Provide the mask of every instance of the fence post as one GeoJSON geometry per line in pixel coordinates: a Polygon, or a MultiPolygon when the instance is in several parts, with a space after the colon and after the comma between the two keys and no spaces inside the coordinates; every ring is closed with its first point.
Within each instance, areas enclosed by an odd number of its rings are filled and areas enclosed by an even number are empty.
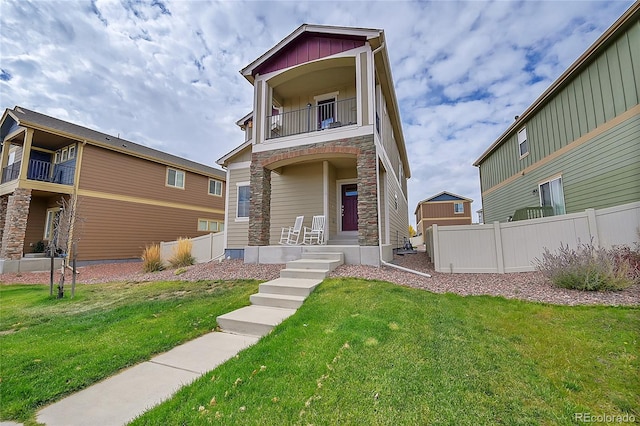
{"type": "Polygon", "coordinates": [[[497,270],[498,273],[505,273],[504,267],[503,248],[501,234],[500,222],[494,220],[493,224],[494,228],[494,234],[496,250],[497,270]]]}
{"type": "Polygon", "coordinates": [[[587,208],[585,212],[587,216],[589,230],[591,242],[595,247],[599,247],[599,236],[597,226],[597,221],[595,211],[596,210],[592,208],[587,208]]]}
{"type": "Polygon", "coordinates": [[[440,272],[440,257],[439,253],[438,230],[438,225],[433,223],[432,228],[432,247],[433,255],[432,253],[433,258],[434,268],[436,272],[440,272]]]}

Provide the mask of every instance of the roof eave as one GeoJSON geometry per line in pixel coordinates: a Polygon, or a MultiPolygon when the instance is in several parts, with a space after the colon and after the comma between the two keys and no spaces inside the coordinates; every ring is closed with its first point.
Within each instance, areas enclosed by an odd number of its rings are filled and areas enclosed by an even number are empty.
{"type": "Polygon", "coordinates": [[[509,126],[493,144],[483,152],[479,158],[472,164],[478,168],[482,162],[511,136],[515,130],[523,126],[526,121],[532,116],[565,86],[573,77],[584,69],[584,68],[600,51],[608,46],[609,41],[623,31],[637,19],[640,18],[640,1],[637,1],[617,20],[557,79],[546,89],[540,97],[522,113],[516,121],[509,126]]]}

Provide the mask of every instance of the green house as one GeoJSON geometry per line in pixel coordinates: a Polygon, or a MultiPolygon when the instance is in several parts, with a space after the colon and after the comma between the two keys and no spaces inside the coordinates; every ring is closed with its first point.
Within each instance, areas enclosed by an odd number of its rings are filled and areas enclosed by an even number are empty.
{"type": "Polygon", "coordinates": [[[640,2],[635,2],[596,42],[573,63],[473,164],[479,168],[485,223],[511,220],[517,211],[534,207],[545,207],[557,215],[620,205],[640,200],[640,2]]]}

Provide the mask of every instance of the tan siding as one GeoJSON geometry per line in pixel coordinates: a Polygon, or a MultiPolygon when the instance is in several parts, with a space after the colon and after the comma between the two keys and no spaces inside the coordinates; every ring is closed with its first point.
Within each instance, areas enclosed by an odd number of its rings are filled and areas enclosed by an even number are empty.
{"type": "Polygon", "coordinates": [[[166,179],[167,167],[160,164],[89,145],[83,150],[79,185],[80,189],[148,199],[161,200],[189,205],[224,210],[224,197],[210,196],[208,192],[209,177],[196,174],[189,172],[185,172],[185,189],[179,189],[166,186],[166,179]]]}
{"type": "Polygon", "coordinates": [[[311,226],[312,216],[323,214],[323,171],[321,162],[288,166],[283,168],[281,174],[272,173],[271,220],[271,235],[270,244],[278,244],[282,227],[292,226],[296,216],[304,215],[304,226],[311,226]]]}
{"type": "Polygon", "coordinates": [[[402,195],[402,191],[397,182],[390,174],[387,174],[388,203],[389,219],[389,226],[390,244],[395,247],[401,247],[403,242],[403,237],[408,237],[408,206],[402,195]],[[396,194],[398,195],[398,207],[395,206],[396,194]]]}
{"type": "Polygon", "coordinates": [[[175,240],[179,237],[194,237],[206,234],[197,230],[197,219],[206,218],[223,221],[223,215],[204,214],[196,211],[105,199],[92,197],[79,196],[78,215],[85,220],[76,227],[76,235],[79,239],[78,248],[78,260],[85,260],[126,259],[139,258],[146,244],[175,240]]]}
{"type": "Polygon", "coordinates": [[[329,183],[328,194],[329,198],[328,202],[329,214],[329,224],[328,231],[330,236],[336,235],[338,231],[337,216],[337,190],[335,182],[336,180],[336,169],[331,165],[329,165],[329,175],[328,179],[329,183]]]}
{"type": "Polygon", "coordinates": [[[227,234],[227,248],[234,249],[243,248],[248,245],[248,221],[236,222],[237,206],[237,182],[250,182],[250,168],[244,169],[229,169],[229,188],[228,223],[226,224],[227,234]]]}

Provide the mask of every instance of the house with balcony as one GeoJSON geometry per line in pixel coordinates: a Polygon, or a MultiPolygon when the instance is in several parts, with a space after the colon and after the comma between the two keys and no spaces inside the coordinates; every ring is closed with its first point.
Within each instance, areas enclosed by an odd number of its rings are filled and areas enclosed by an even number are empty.
{"type": "Polygon", "coordinates": [[[420,235],[426,235],[426,230],[434,224],[443,226],[460,225],[470,225],[472,222],[472,216],[471,205],[473,200],[447,191],[444,191],[420,201],[417,206],[414,213],[416,217],[416,232],[420,235]]]}
{"type": "Polygon", "coordinates": [[[480,171],[484,223],[501,222],[580,212],[590,208],[599,209],[640,201],[640,2],[636,2],[600,37],[530,106],[505,131],[474,163],[480,171]]]}
{"type": "Polygon", "coordinates": [[[193,237],[224,230],[225,174],[222,170],[207,166],[17,106],[5,111],[0,122],[0,138],[2,145],[0,160],[0,272],[23,271],[34,263],[23,258],[53,238],[53,223],[63,197],[77,196],[77,214],[82,220],[73,227],[77,240],[77,257],[80,262],[137,259],[147,244],[174,240],[178,237],[193,237]]]}
{"type": "Polygon", "coordinates": [[[227,172],[226,250],[228,256],[245,258],[245,262],[280,262],[298,257],[302,248],[278,245],[282,228],[292,226],[297,216],[304,216],[304,225],[309,227],[313,216],[324,215],[323,250],[343,248],[346,262],[377,265],[392,258],[393,249],[402,245],[403,237],[408,237],[407,181],[410,171],[383,30],[312,25],[304,24],[240,71],[252,86],[254,93],[253,110],[237,122],[245,134],[245,142],[217,161],[227,172]]]}

